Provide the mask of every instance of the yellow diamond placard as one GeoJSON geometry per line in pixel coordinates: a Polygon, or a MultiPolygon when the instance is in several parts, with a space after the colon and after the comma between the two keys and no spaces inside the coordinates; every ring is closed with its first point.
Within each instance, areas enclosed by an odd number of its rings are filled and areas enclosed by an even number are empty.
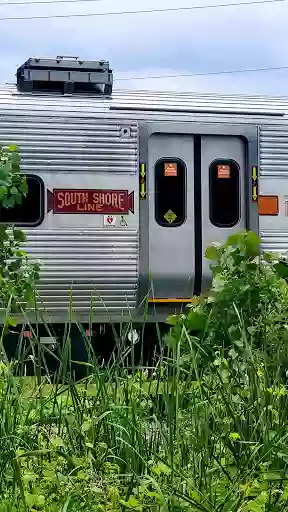
{"type": "Polygon", "coordinates": [[[177,216],[172,210],[169,210],[164,216],[165,220],[169,223],[173,223],[176,220],[177,216]]]}

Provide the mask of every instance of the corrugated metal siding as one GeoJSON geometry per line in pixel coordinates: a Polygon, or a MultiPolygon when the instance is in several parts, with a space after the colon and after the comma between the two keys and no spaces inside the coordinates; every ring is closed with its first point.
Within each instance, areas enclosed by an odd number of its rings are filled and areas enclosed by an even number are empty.
{"type": "MultiPolygon", "coordinates": [[[[136,174],[138,170],[138,120],[117,119],[110,113],[108,101],[101,97],[95,97],[91,100],[86,97],[54,95],[19,95],[15,89],[0,91],[0,145],[18,144],[21,150],[21,171],[35,173],[43,177],[46,188],[48,182],[56,187],[59,182],[65,187],[82,186],[81,176],[87,181],[87,175],[93,185],[94,173],[99,176],[104,188],[118,188],[117,176],[132,190],[138,182],[136,174]],[[74,178],[69,174],[74,171],[74,178]],[[123,134],[126,127],[128,132],[123,134]]],[[[57,317],[61,321],[67,318],[72,288],[72,307],[75,312],[84,314],[87,321],[91,305],[91,293],[93,297],[94,312],[111,315],[129,311],[135,307],[138,277],[139,250],[138,213],[136,210],[130,229],[107,229],[99,227],[99,215],[95,221],[96,227],[87,228],[87,217],[83,216],[74,223],[74,216],[63,218],[46,216],[40,227],[26,230],[28,251],[33,259],[39,259],[41,266],[39,289],[40,295],[39,308],[53,320],[57,317]]]]}
{"type": "Polygon", "coordinates": [[[251,114],[281,117],[288,113],[288,97],[278,97],[232,94],[202,93],[186,93],[114,89],[112,97],[105,97],[94,95],[85,95],[65,96],[58,94],[50,94],[38,93],[28,94],[18,93],[15,86],[7,86],[0,88],[0,111],[18,114],[26,113],[32,110],[38,114],[50,112],[53,117],[63,113],[68,116],[89,118],[101,113],[101,118],[114,109],[131,109],[139,111],[153,111],[157,109],[169,112],[188,112],[197,109],[203,113],[215,110],[241,114],[244,110],[251,114]]]}
{"type": "Polygon", "coordinates": [[[260,150],[260,172],[262,176],[271,177],[279,177],[283,176],[288,177],[288,125],[279,127],[275,126],[266,126],[260,128],[260,138],[259,142],[260,150]]]}
{"type": "Polygon", "coordinates": [[[287,123],[288,105],[288,97],[276,97],[229,94],[225,95],[210,93],[183,93],[143,91],[120,91],[114,90],[111,100],[110,108],[115,116],[124,119],[128,117],[139,120],[165,122],[169,121],[214,123],[251,124],[264,125],[268,123],[279,124],[287,123]]]}
{"type": "Polygon", "coordinates": [[[86,313],[90,311],[91,293],[93,297],[94,311],[98,312],[120,312],[129,310],[135,306],[138,274],[138,249],[139,243],[137,230],[83,230],[79,231],[62,229],[48,230],[26,230],[27,238],[27,248],[33,260],[40,261],[41,267],[41,279],[39,284],[40,298],[39,307],[47,312],[68,312],[70,297],[70,292],[72,288],[72,306],[75,311],[86,313]]]}
{"type": "Polygon", "coordinates": [[[263,251],[272,252],[280,254],[285,254],[288,250],[288,231],[278,231],[264,230],[260,232],[261,240],[261,246],[263,251]]]}
{"type": "MultiPolygon", "coordinates": [[[[114,174],[128,175],[134,174],[133,180],[137,180],[138,162],[138,123],[140,119],[162,121],[251,123],[260,125],[260,163],[261,175],[271,177],[288,176],[288,98],[275,98],[235,95],[203,94],[180,94],[140,91],[115,91],[110,99],[95,96],[27,95],[17,93],[16,88],[0,89],[0,144],[18,143],[21,149],[22,169],[27,172],[45,173],[55,172],[53,179],[68,172],[109,174],[110,179],[114,180],[114,174]],[[131,136],[123,137],[123,127],[131,127],[131,136]]],[[[41,260],[41,280],[39,288],[41,296],[40,308],[52,315],[59,313],[65,321],[69,305],[69,292],[72,286],[73,310],[89,315],[91,293],[95,294],[95,312],[121,313],[135,308],[137,294],[139,246],[138,229],[88,229],[68,227],[61,228],[54,219],[45,230],[45,222],[38,228],[28,230],[28,249],[32,257],[41,260]]],[[[271,232],[264,229],[262,233],[263,249],[272,251],[288,251],[288,232],[271,232]]],[[[138,212],[135,212],[133,228],[138,225],[138,212]]]]}
{"type": "Polygon", "coordinates": [[[207,112],[211,111],[240,113],[245,112],[257,115],[284,115],[288,110],[288,97],[283,97],[249,96],[232,94],[226,95],[207,93],[180,93],[152,91],[114,91],[110,106],[111,109],[131,109],[139,111],[144,110],[164,110],[172,112],[175,111],[192,111],[207,112]]]}
{"type": "Polygon", "coordinates": [[[123,173],[137,173],[137,154],[138,130],[136,121],[114,120],[107,117],[108,108],[104,99],[96,98],[92,101],[82,98],[54,96],[37,96],[12,94],[7,92],[0,94],[0,145],[15,143],[19,145],[21,150],[21,167],[24,172],[59,171],[80,171],[123,173]],[[130,130],[130,136],[123,136],[122,130],[127,126],[130,130]]]}

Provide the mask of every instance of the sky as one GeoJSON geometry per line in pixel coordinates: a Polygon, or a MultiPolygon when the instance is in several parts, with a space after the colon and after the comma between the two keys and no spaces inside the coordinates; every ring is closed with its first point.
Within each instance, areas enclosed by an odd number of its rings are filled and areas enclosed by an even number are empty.
{"type": "MultiPolygon", "coordinates": [[[[86,60],[108,59],[114,71],[115,88],[185,91],[275,95],[288,96],[288,69],[270,72],[245,73],[153,79],[134,79],[136,78],[159,75],[205,73],[239,69],[288,66],[288,29],[288,0],[273,3],[197,9],[199,10],[131,14],[25,20],[0,20],[0,82],[13,82],[16,68],[30,57],[55,57],[59,55],[74,55],[86,60]]],[[[29,4],[30,0],[0,0],[0,18],[81,14],[188,7],[195,5],[216,5],[220,3],[229,3],[229,0],[143,0],[91,0],[68,3],[39,4],[29,4]],[[21,1],[26,5],[12,5],[21,1]]]]}

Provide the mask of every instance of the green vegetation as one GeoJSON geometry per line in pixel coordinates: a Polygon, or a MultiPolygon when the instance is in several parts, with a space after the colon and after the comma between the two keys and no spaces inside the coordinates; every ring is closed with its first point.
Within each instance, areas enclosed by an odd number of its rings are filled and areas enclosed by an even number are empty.
{"type": "MultiPolygon", "coordinates": [[[[39,264],[29,262],[27,254],[20,246],[26,239],[24,232],[11,225],[1,223],[0,228],[0,307],[8,311],[13,313],[24,310],[27,305],[34,303],[35,293],[35,285],[39,276],[39,264]]],[[[8,148],[0,148],[0,207],[7,209],[12,208],[20,204],[27,195],[28,191],[26,179],[20,173],[20,158],[17,146],[11,146],[8,148]]],[[[7,315],[7,322],[13,322],[7,315]]]]}
{"type": "MultiPolygon", "coordinates": [[[[162,355],[157,362],[154,374],[149,376],[143,371],[128,374],[121,360],[116,358],[109,368],[100,368],[92,352],[87,367],[87,377],[77,384],[69,376],[69,334],[60,356],[62,362],[53,383],[43,369],[41,381],[19,377],[19,363],[1,364],[0,407],[0,426],[1,448],[0,464],[1,512],[24,511],[138,511],[263,512],[288,510],[288,391],[286,385],[288,287],[282,276],[286,273],[286,266],[270,255],[264,255],[264,261],[260,261],[259,240],[254,233],[240,233],[229,238],[225,244],[207,249],[213,270],[213,286],[209,297],[201,298],[190,306],[187,313],[169,318],[170,330],[163,342],[162,355]]],[[[83,342],[90,343],[83,333],[83,342]]]]}
{"type": "MultiPolygon", "coordinates": [[[[2,358],[0,365],[0,512],[32,511],[55,512],[103,512],[122,511],[151,512],[280,512],[288,510],[288,324],[287,320],[288,304],[287,265],[272,255],[266,254],[260,259],[259,239],[254,233],[246,232],[233,235],[222,245],[210,247],[205,256],[211,260],[213,283],[209,296],[200,298],[183,313],[169,318],[170,331],[164,338],[156,340],[161,348],[153,374],[148,375],[144,370],[128,372],[125,367],[126,359],[133,357],[134,345],[118,350],[108,367],[100,366],[88,339],[79,325],[79,331],[90,355],[86,364],[87,376],[77,383],[73,379],[71,369],[71,326],[67,324],[64,343],[54,355],[46,348],[41,347],[36,332],[30,340],[37,379],[24,377],[27,354],[19,349],[19,360],[9,363],[3,347],[3,335],[13,327],[11,312],[26,309],[34,295],[39,269],[30,262],[20,246],[25,237],[22,232],[10,226],[3,226],[0,231],[0,301],[7,313],[0,338],[2,358]],[[46,360],[47,355],[58,358],[59,368],[52,378],[47,369],[46,360]]],[[[28,188],[19,173],[19,159],[16,147],[0,152],[0,204],[7,209],[21,201],[28,188]]]]}

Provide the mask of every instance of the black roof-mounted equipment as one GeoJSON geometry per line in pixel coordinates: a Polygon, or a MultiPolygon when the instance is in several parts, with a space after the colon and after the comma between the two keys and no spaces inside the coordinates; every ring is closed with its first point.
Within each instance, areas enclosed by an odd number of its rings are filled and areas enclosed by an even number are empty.
{"type": "Polygon", "coordinates": [[[111,96],[113,84],[113,73],[109,66],[109,61],[82,61],[77,57],[71,57],[59,56],[54,59],[47,59],[31,58],[18,68],[17,73],[17,84],[18,90],[22,92],[45,91],[57,91],[66,94],[72,94],[78,92],[94,92],[111,96]]]}

